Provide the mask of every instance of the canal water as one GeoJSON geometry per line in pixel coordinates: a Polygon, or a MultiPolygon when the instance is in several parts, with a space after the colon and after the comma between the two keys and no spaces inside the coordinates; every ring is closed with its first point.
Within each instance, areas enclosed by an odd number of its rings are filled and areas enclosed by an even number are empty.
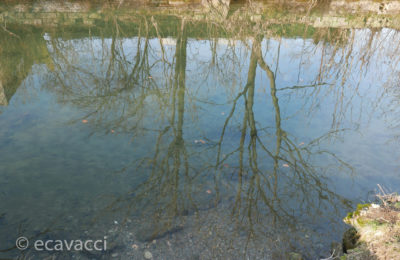
{"type": "Polygon", "coordinates": [[[342,220],[357,204],[374,200],[380,184],[387,192],[399,192],[400,182],[399,119],[400,105],[399,72],[399,32],[389,28],[373,29],[315,28],[300,24],[279,24],[260,26],[253,22],[246,24],[229,24],[212,20],[196,21],[185,18],[148,15],[135,16],[132,22],[110,19],[94,28],[80,23],[65,28],[11,24],[0,35],[0,258],[43,259],[50,256],[59,259],[142,259],[147,251],[156,259],[285,259],[297,252],[307,259],[329,257],[331,241],[340,241],[346,226],[342,220]],[[99,240],[107,240],[107,250],[37,251],[32,247],[36,240],[99,240]],[[16,249],[15,240],[22,236],[31,241],[27,250],[16,249]]]}

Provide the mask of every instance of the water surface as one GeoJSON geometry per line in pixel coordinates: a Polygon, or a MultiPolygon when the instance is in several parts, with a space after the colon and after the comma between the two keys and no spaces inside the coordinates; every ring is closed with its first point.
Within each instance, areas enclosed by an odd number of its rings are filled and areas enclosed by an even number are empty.
{"type": "Polygon", "coordinates": [[[22,235],[32,239],[101,239],[106,236],[110,246],[108,251],[95,254],[84,252],[35,252],[29,249],[22,252],[27,258],[51,255],[68,258],[72,255],[80,259],[101,258],[107,259],[114,253],[123,259],[142,256],[144,248],[150,248],[155,259],[225,257],[235,259],[251,258],[284,259],[292,252],[298,252],[311,259],[329,256],[330,243],[341,239],[345,226],[341,219],[358,203],[373,200],[378,183],[393,193],[400,187],[398,142],[399,88],[399,33],[391,28],[369,29],[315,28],[297,24],[264,27],[251,23],[252,30],[229,29],[226,24],[148,15],[134,17],[135,22],[125,23],[115,19],[91,30],[82,25],[62,29],[13,25],[9,27],[18,37],[1,32],[0,67],[0,248],[1,257],[15,257],[22,254],[14,248],[16,238],[22,235]]]}

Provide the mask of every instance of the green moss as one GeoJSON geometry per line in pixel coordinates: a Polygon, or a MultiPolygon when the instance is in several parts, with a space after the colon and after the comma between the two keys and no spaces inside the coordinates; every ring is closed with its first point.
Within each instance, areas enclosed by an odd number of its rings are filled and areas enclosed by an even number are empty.
{"type": "Polygon", "coordinates": [[[359,216],[361,211],[365,209],[367,209],[372,205],[369,203],[365,204],[358,204],[356,210],[353,215],[355,216],[359,216]]]}
{"type": "Polygon", "coordinates": [[[357,218],[357,220],[356,220],[358,225],[361,227],[363,227],[367,225],[368,225],[369,221],[363,218],[357,218]]]}
{"type": "Polygon", "coordinates": [[[353,218],[353,214],[354,216],[353,212],[349,212],[349,214],[348,212],[345,219],[349,219],[353,218]]]}
{"type": "MultiPolygon", "coordinates": [[[[344,219],[345,222],[349,223],[351,219],[354,219],[352,218],[360,216],[361,211],[370,207],[372,205],[369,203],[365,203],[367,204],[358,204],[356,210],[352,212],[349,212],[344,219]]],[[[357,222],[360,221],[360,226],[363,225],[367,224],[362,221],[364,220],[357,220],[357,222]]]]}
{"type": "Polygon", "coordinates": [[[371,203],[368,203],[364,204],[358,204],[357,206],[357,210],[360,211],[364,209],[366,209],[370,207],[371,205],[371,203]]]}

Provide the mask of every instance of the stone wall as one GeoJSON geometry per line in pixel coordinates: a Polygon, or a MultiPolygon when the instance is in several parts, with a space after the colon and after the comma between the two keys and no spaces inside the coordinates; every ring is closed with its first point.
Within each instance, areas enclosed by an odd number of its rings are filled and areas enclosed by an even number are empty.
{"type": "Polygon", "coordinates": [[[390,14],[394,15],[399,14],[400,10],[400,1],[387,1],[365,0],[354,1],[338,0],[334,0],[330,3],[329,12],[334,14],[339,13],[339,14],[350,13],[354,14],[361,13],[367,13],[380,14],[384,15],[386,14],[390,14]]]}
{"type": "Polygon", "coordinates": [[[201,6],[175,6],[180,2],[172,1],[168,2],[169,7],[163,6],[154,6],[150,8],[120,8],[113,6],[91,6],[87,4],[78,2],[73,3],[65,2],[40,2],[32,5],[22,4],[4,8],[0,8],[0,22],[7,24],[13,23],[47,27],[80,25],[93,26],[100,25],[112,17],[124,22],[130,22],[135,20],[135,15],[142,13],[149,15],[171,15],[189,20],[220,21],[232,19],[247,20],[256,23],[302,23],[316,27],[353,28],[375,27],[380,28],[387,27],[400,28],[400,1],[388,1],[376,2],[372,0],[352,1],[332,1],[328,12],[314,14],[307,11],[289,12],[272,12],[270,7],[265,7],[263,3],[256,3],[257,8],[245,7],[233,10],[229,5],[229,0],[202,0],[207,7],[201,6]],[[236,15],[231,14],[236,11],[236,15]]]}
{"type": "Polygon", "coordinates": [[[0,106],[6,106],[8,105],[8,101],[6,97],[4,89],[2,84],[2,80],[1,80],[2,78],[0,74],[0,106]]]}

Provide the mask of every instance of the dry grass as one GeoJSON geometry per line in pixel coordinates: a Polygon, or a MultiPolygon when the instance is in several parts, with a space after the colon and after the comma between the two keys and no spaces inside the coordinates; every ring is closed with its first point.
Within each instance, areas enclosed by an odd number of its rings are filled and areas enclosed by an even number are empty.
{"type": "Polygon", "coordinates": [[[359,243],[364,243],[370,252],[378,259],[400,259],[400,196],[396,194],[385,194],[381,188],[382,194],[377,195],[381,199],[381,204],[369,204],[359,205],[356,211],[350,214],[345,218],[345,222],[355,227],[360,236],[359,243]]]}

